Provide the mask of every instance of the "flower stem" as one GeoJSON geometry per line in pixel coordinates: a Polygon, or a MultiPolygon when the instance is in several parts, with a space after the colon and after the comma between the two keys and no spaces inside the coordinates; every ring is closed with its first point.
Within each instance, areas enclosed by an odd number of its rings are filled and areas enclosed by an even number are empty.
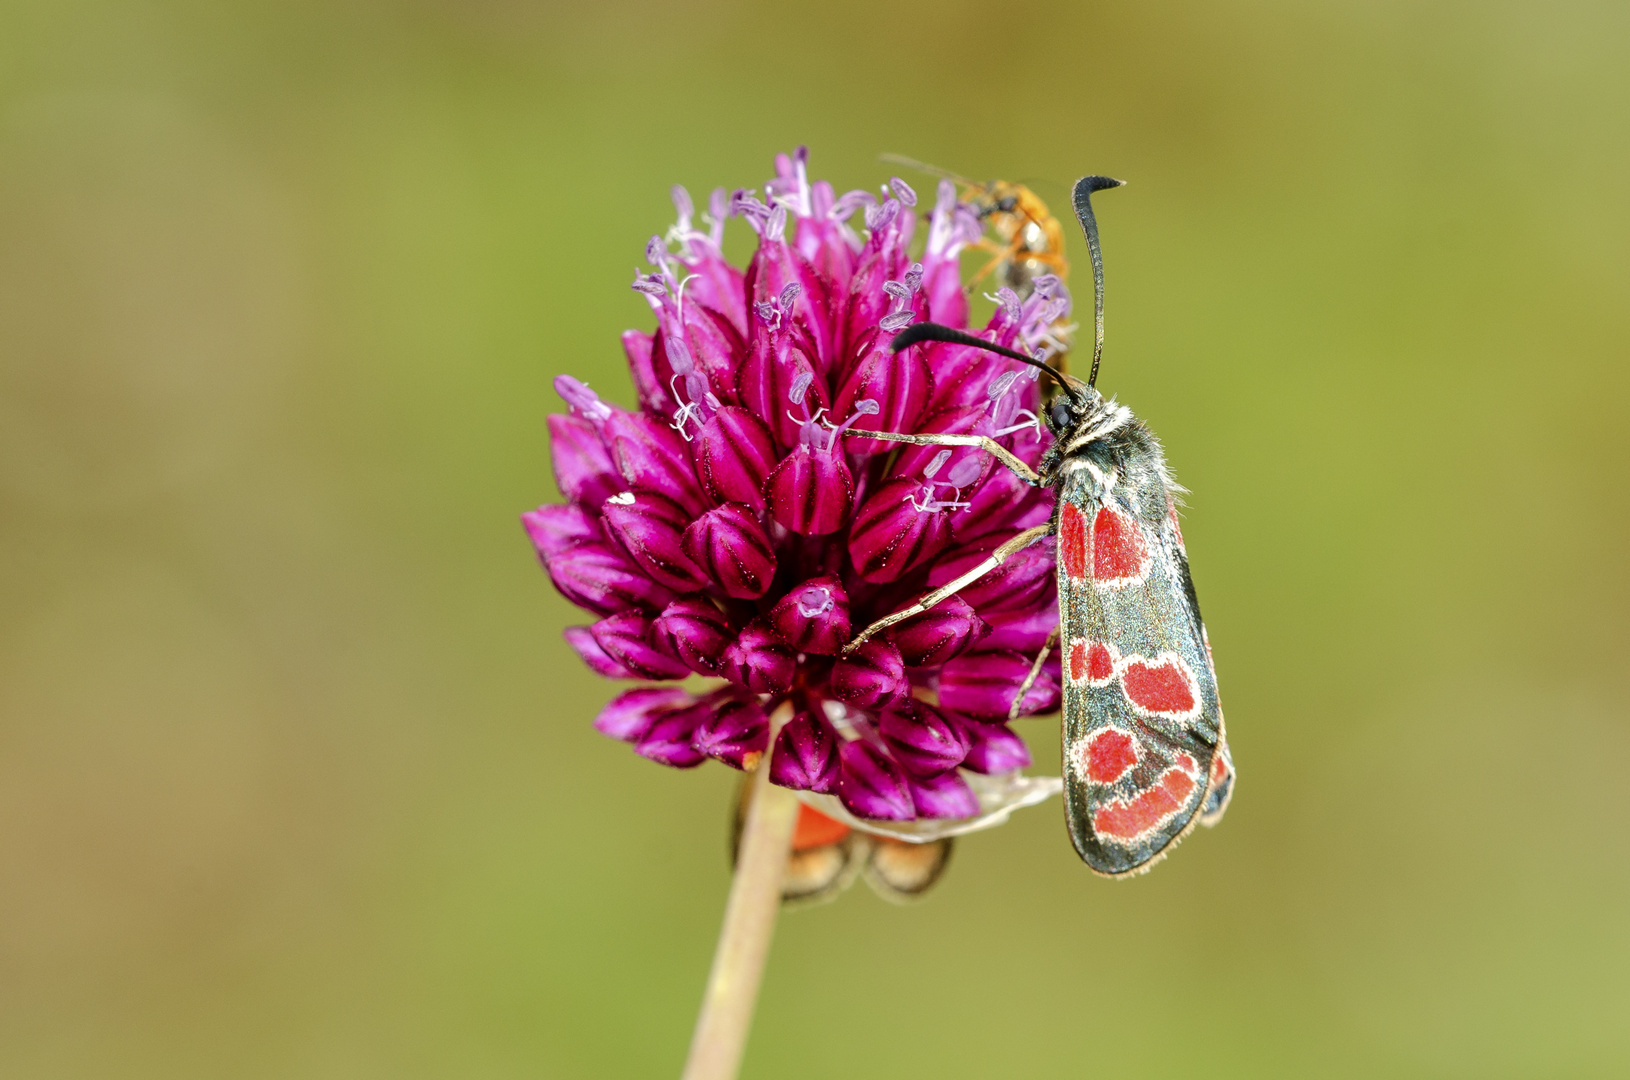
{"type": "Polygon", "coordinates": [[[800,805],[794,792],[769,783],[769,763],[777,733],[792,711],[788,702],[772,718],[769,746],[753,774],[752,787],[725,916],[705,994],[682,1080],[734,1080],[741,1062],[781,900],[782,882],[800,805]]]}

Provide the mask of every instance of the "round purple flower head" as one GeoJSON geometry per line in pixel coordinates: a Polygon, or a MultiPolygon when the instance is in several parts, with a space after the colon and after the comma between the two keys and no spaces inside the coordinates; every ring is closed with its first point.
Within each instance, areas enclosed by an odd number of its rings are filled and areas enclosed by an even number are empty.
{"type": "MultiPolygon", "coordinates": [[[[1011,703],[1058,619],[1052,542],[1035,544],[954,597],[843,654],[858,630],[966,571],[1020,530],[1048,521],[1052,493],[1027,487],[976,449],[899,445],[856,435],[866,430],[990,435],[1033,466],[1047,447],[1034,370],[984,351],[937,342],[890,353],[893,336],[917,320],[967,327],[968,307],[957,256],[982,233],[977,213],[943,180],[920,242],[916,193],[896,178],[875,195],[808,181],[805,150],[779,156],[762,200],[749,190],[715,191],[699,228],[689,194],[675,187],[676,224],[644,250],[651,269],[632,283],[656,314],[656,331],[622,335],[639,404],[636,412],[610,405],[570,375],[555,382],[571,413],[549,417],[555,478],[568,503],[542,507],[522,519],[557,589],[598,621],[565,631],[568,643],[597,674],[641,683],[608,703],[594,726],[661,764],[690,768],[709,758],[752,769],[769,746],[771,714],[790,704],[770,765],[774,784],[835,797],[853,817],[875,821],[976,818],[989,783],[1030,763],[1026,745],[1007,725],[1011,703]],[[729,217],[743,218],[759,241],[745,272],[722,258],[722,232],[729,217]]],[[[983,337],[1026,352],[1047,347],[1070,302],[1059,280],[1042,276],[1026,299],[1004,288],[983,337]]],[[[1019,715],[1056,709],[1060,691],[1055,658],[1020,703],[1019,715]]]]}

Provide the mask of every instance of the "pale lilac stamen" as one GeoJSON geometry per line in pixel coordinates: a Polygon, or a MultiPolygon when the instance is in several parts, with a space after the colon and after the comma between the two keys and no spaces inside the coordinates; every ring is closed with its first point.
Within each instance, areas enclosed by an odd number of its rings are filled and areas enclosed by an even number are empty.
{"type": "Polygon", "coordinates": [[[863,190],[852,190],[835,199],[830,214],[831,218],[840,222],[845,221],[857,210],[870,208],[876,204],[876,198],[868,192],[863,190]]]}
{"type": "Polygon", "coordinates": [[[854,402],[854,412],[842,424],[833,427],[831,437],[827,447],[829,451],[835,448],[840,437],[846,431],[863,416],[880,414],[880,404],[875,399],[865,398],[854,402]]]}
{"type": "Polygon", "coordinates": [[[597,426],[612,416],[612,409],[603,403],[587,384],[569,375],[561,375],[556,377],[554,384],[556,391],[571,407],[597,426]]]}
{"type": "Polygon", "coordinates": [[[904,180],[898,177],[892,177],[889,182],[889,187],[897,199],[907,207],[915,207],[918,200],[916,193],[904,180]]]}
{"type": "Polygon", "coordinates": [[[668,290],[667,284],[661,276],[656,274],[642,274],[636,271],[636,277],[631,286],[634,290],[654,298],[659,298],[666,295],[668,290]]]}
{"type": "Polygon", "coordinates": [[[725,188],[719,186],[711,192],[709,200],[709,210],[705,218],[710,227],[710,238],[716,250],[722,244],[725,219],[729,216],[729,199],[725,188]]]}

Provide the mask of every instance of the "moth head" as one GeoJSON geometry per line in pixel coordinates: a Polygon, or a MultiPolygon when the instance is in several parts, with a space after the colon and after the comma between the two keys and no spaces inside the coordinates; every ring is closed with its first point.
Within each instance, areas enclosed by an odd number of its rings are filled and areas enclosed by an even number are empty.
{"type": "Polygon", "coordinates": [[[1047,413],[1048,426],[1056,437],[1061,437],[1081,423],[1096,411],[1101,399],[1096,389],[1069,375],[1064,375],[1060,381],[1066,392],[1058,394],[1054,399],[1047,413]]]}

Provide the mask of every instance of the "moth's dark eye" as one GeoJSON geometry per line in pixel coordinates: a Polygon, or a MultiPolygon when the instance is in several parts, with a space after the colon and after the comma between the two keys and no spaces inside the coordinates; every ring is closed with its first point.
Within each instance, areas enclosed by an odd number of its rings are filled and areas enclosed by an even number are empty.
{"type": "Polygon", "coordinates": [[[1067,404],[1061,400],[1054,403],[1051,409],[1051,417],[1054,428],[1060,430],[1066,429],[1073,423],[1073,415],[1067,404]]]}

